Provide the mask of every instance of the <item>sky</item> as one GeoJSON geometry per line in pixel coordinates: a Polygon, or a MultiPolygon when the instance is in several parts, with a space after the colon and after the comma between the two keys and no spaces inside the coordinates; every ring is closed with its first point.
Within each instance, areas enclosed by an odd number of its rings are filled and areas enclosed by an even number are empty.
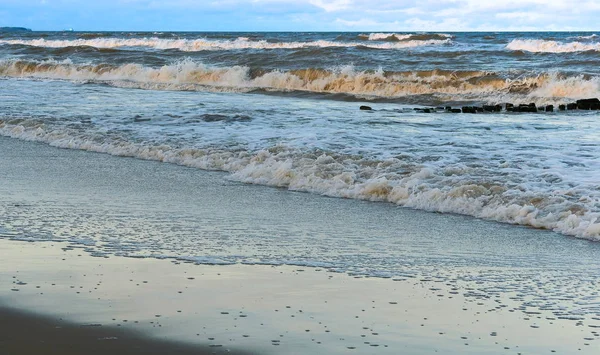
{"type": "Polygon", "coordinates": [[[140,31],[397,31],[554,31],[599,30],[600,0],[434,0],[409,1],[403,0],[139,0],[0,0],[0,26],[19,26],[39,30],[62,30],[70,28],[83,31],[135,30],[140,31]]]}

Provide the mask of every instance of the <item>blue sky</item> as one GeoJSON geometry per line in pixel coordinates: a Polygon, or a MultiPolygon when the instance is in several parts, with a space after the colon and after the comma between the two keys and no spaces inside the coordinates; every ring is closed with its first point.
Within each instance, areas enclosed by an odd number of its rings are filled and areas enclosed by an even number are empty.
{"type": "Polygon", "coordinates": [[[0,26],[23,26],[38,30],[60,30],[71,28],[76,30],[205,31],[444,31],[561,31],[599,29],[600,1],[536,0],[426,0],[416,1],[392,0],[181,0],[0,0],[0,26]]]}

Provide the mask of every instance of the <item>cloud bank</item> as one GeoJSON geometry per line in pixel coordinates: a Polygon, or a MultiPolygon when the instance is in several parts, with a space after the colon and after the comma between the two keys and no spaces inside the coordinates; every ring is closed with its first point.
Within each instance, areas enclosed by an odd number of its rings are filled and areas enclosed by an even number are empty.
{"type": "Polygon", "coordinates": [[[168,30],[191,31],[461,31],[558,31],[595,30],[600,13],[600,2],[585,0],[575,3],[565,0],[506,0],[502,1],[462,0],[427,0],[417,1],[395,0],[166,0],[0,0],[0,26],[25,26],[38,30],[58,30],[69,28],[80,30],[168,30]]]}

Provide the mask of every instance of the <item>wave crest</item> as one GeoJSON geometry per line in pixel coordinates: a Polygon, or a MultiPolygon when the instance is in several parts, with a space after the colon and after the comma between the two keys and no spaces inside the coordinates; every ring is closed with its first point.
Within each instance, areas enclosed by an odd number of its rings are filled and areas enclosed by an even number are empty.
{"type": "Polygon", "coordinates": [[[450,44],[450,38],[438,39],[418,39],[394,43],[375,43],[341,42],[322,40],[307,42],[269,42],[265,40],[254,41],[244,37],[240,37],[234,40],[183,39],[164,39],[153,37],[151,38],[106,38],[59,40],[47,40],[43,38],[27,40],[0,40],[0,45],[21,45],[50,48],[79,47],[83,46],[99,48],[133,48],[138,47],[162,50],[174,49],[187,52],[191,52],[211,50],[270,49],[295,49],[317,47],[364,47],[376,49],[399,49],[450,44]]]}
{"type": "Polygon", "coordinates": [[[433,40],[446,41],[455,37],[448,34],[429,34],[425,33],[421,34],[408,34],[386,33],[371,33],[369,34],[361,34],[357,36],[361,39],[372,41],[390,41],[394,42],[415,40],[420,41],[428,41],[433,40]]]}
{"type": "Polygon", "coordinates": [[[493,182],[471,173],[470,168],[459,164],[436,167],[428,167],[401,157],[379,160],[320,151],[304,151],[283,146],[278,146],[254,152],[211,149],[183,148],[132,142],[117,136],[108,136],[102,133],[84,132],[66,127],[53,127],[34,119],[0,119],[0,134],[26,140],[44,142],[56,147],[85,150],[165,162],[209,170],[220,170],[229,172],[232,179],[248,183],[282,187],[292,190],[312,192],[334,197],[390,202],[402,206],[431,211],[465,214],[476,217],[552,230],[577,237],[600,241],[600,213],[594,207],[594,198],[583,198],[575,190],[562,192],[552,191],[546,192],[525,188],[524,183],[515,188],[511,183],[493,182]]]}
{"type": "Polygon", "coordinates": [[[600,43],[591,43],[571,42],[567,43],[548,40],[535,40],[531,39],[527,40],[522,40],[514,39],[506,47],[507,49],[515,51],[524,51],[536,53],[565,53],[591,51],[600,51],[600,43]]]}
{"type": "Polygon", "coordinates": [[[333,94],[345,94],[363,98],[403,99],[412,96],[434,96],[435,100],[444,101],[474,100],[495,103],[526,101],[535,101],[540,104],[590,97],[600,97],[600,77],[568,76],[552,73],[508,79],[492,72],[436,70],[399,72],[373,71],[360,71],[351,66],[345,66],[329,69],[308,68],[287,71],[255,69],[243,66],[217,67],[189,60],[185,60],[160,67],[149,67],[131,63],[118,66],[106,64],[76,64],[70,61],[31,61],[14,59],[0,61],[0,75],[6,77],[52,79],[99,82],[114,86],[145,89],[164,90],[228,91],[245,92],[258,89],[287,92],[292,91],[333,94]]]}

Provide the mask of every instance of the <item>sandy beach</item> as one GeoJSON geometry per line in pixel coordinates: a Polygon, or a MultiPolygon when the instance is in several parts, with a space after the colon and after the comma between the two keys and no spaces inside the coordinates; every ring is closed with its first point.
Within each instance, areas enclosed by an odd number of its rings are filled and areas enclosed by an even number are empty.
{"type": "Polygon", "coordinates": [[[470,289],[465,285],[451,287],[441,282],[417,280],[396,281],[377,278],[357,278],[316,268],[296,268],[285,266],[230,265],[226,266],[202,265],[175,261],[116,257],[106,258],[89,257],[82,248],[70,248],[61,243],[31,243],[1,241],[3,275],[0,300],[5,307],[2,327],[12,330],[3,334],[3,341],[14,354],[23,354],[18,349],[49,349],[57,353],[70,350],[74,354],[100,343],[97,354],[112,350],[129,353],[127,349],[153,349],[154,353],[185,354],[197,351],[269,354],[343,354],[353,350],[358,353],[396,354],[402,352],[413,354],[446,353],[466,354],[545,353],[595,353],[596,323],[586,323],[578,326],[572,321],[551,319],[535,312],[518,312],[519,304],[509,299],[467,299],[462,295],[470,289]],[[29,337],[33,340],[24,345],[23,339],[29,337]]]}
{"type": "Polygon", "coordinates": [[[82,151],[58,149],[41,144],[0,137],[2,177],[0,205],[5,221],[0,233],[1,353],[17,354],[144,353],[160,354],[216,353],[257,354],[482,354],[597,353],[600,324],[596,274],[588,272],[600,254],[597,244],[547,232],[475,220],[465,217],[399,209],[391,205],[329,198],[227,181],[222,174],[148,161],[129,159],[130,164],[120,164],[123,158],[82,151]],[[310,252],[328,256],[327,246],[338,248],[361,268],[347,266],[342,259],[328,258],[320,264],[310,260],[310,252]],[[381,253],[380,265],[394,264],[369,275],[368,264],[361,257],[381,253]],[[403,230],[386,242],[392,215],[403,219],[403,230]],[[350,231],[357,237],[340,249],[336,236],[350,231]],[[239,232],[256,234],[257,244],[245,244],[239,232]],[[179,245],[170,241],[183,231],[191,235],[179,245]],[[436,232],[452,238],[444,245],[435,242],[436,232]],[[220,239],[193,239],[211,233],[220,239]]]}

